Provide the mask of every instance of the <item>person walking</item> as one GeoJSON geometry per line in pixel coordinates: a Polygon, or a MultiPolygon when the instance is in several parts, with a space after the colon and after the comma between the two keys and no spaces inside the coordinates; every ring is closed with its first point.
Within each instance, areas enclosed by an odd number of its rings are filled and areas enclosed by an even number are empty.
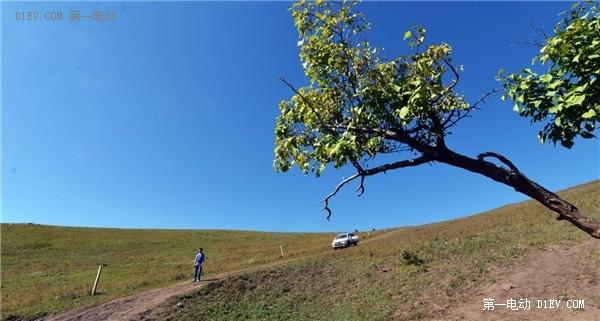
{"type": "Polygon", "coordinates": [[[198,254],[196,256],[194,262],[194,277],[193,282],[199,282],[201,275],[205,257],[203,253],[203,248],[199,248],[198,254]]]}

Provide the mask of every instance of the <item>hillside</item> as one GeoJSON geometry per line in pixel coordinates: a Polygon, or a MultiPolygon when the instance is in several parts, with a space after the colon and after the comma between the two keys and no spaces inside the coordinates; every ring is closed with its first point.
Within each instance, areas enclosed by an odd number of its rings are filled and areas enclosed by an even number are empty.
{"type": "Polygon", "coordinates": [[[47,226],[31,224],[1,224],[2,320],[21,317],[33,318],[57,311],[105,301],[175,284],[190,279],[190,267],[199,246],[205,247],[208,258],[206,272],[207,276],[249,268],[309,255],[316,249],[326,249],[331,234],[292,234],[234,231],[182,230],[141,230],[78,228],[47,226]],[[90,296],[98,269],[101,264],[103,268],[97,296],[90,296]],[[280,258],[282,247],[286,258],[280,258]]]}
{"type": "MultiPolygon", "coordinates": [[[[600,243],[565,222],[554,220],[555,215],[534,202],[527,201],[466,218],[429,225],[370,233],[360,233],[362,240],[359,246],[337,251],[329,249],[332,234],[288,234],[224,231],[188,231],[81,229],[26,225],[2,225],[2,319],[30,318],[130,295],[119,303],[136,301],[135,294],[154,288],[165,288],[145,295],[145,300],[152,303],[140,311],[134,319],[178,320],[183,319],[202,320],[329,320],[343,318],[349,320],[412,320],[423,319],[472,320],[539,319],[598,320],[600,316],[600,270],[600,243]],[[188,281],[193,255],[198,244],[202,244],[208,253],[205,281],[196,285],[188,281]],[[494,311],[484,311],[483,298],[494,298],[496,303],[505,303],[511,298],[530,301],[530,309],[514,311],[498,305],[494,311]],[[89,293],[99,264],[106,264],[100,283],[100,295],[92,297],[89,293]],[[584,308],[567,308],[566,300],[577,303],[584,301],[584,308]],[[561,309],[549,309],[550,301],[562,299],[561,309]],[[547,308],[537,308],[537,300],[545,301],[547,308]],[[280,247],[284,249],[285,258],[281,258],[280,247]]],[[[600,180],[563,191],[561,195],[595,217],[600,217],[600,180]]],[[[121,304],[112,304],[118,316],[121,304]]],[[[92,315],[101,315],[99,311],[89,310],[92,315]]]]}

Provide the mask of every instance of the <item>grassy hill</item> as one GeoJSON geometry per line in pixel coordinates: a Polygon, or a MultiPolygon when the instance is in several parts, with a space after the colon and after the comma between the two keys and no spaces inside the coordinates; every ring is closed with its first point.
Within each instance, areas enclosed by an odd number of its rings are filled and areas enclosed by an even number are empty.
{"type": "Polygon", "coordinates": [[[33,317],[56,311],[124,296],[190,279],[194,276],[192,264],[198,247],[204,247],[208,258],[204,272],[207,276],[281,261],[281,247],[284,251],[285,259],[291,259],[309,254],[316,249],[324,249],[331,240],[331,234],[287,234],[238,231],[182,230],[140,230],[79,228],[21,224],[1,224],[2,318],[17,316],[33,317]],[[90,296],[99,265],[104,265],[98,289],[100,295],[90,296]]]}
{"type": "MultiPolygon", "coordinates": [[[[502,266],[511,258],[533,248],[543,248],[550,244],[569,246],[589,240],[589,236],[567,222],[554,220],[555,215],[534,201],[527,201],[469,217],[446,222],[392,230],[360,233],[361,245],[333,252],[330,248],[332,234],[293,234],[232,231],[135,230],[74,228],[18,224],[1,226],[2,319],[32,318],[56,311],[129,295],[191,279],[193,257],[198,247],[203,246],[208,257],[205,269],[206,277],[227,272],[250,269],[243,274],[211,283],[200,289],[164,306],[158,315],[158,319],[227,320],[247,319],[262,320],[330,320],[343,318],[349,320],[385,320],[393,316],[402,319],[417,319],[443,315],[445,309],[470,295],[469,290],[478,284],[495,281],[487,278],[490,266],[502,266]],[[90,296],[98,266],[104,264],[98,295],[90,296]],[[176,302],[182,303],[182,307],[174,308],[176,302]],[[286,257],[281,257],[281,247],[286,257]]],[[[600,219],[600,180],[559,192],[562,196],[586,212],[600,219]]],[[[600,297],[590,299],[600,305],[600,297]]]]}

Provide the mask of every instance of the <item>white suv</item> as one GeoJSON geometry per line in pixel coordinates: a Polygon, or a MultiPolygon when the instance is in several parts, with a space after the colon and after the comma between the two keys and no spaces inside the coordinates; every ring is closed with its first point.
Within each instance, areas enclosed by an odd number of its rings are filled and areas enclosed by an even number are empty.
{"type": "Polygon", "coordinates": [[[359,241],[359,236],[353,233],[341,233],[336,236],[333,241],[332,244],[333,249],[335,250],[342,247],[347,247],[351,245],[357,245],[359,241]]]}

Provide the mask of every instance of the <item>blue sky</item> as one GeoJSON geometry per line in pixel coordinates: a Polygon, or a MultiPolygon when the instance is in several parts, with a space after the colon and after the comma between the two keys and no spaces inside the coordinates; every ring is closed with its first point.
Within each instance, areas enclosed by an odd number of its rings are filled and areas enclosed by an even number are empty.
{"type": "MultiPolygon", "coordinates": [[[[278,174],[272,169],[277,104],[294,94],[279,80],[282,76],[297,87],[307,85],[298,56],[298,37],[286,2],[2,2],[2,216],[0,221],[94,227],[192,229],[229,229],[292,232],[332,232],[424,224],[462,217],[527,199],[512,189],[472,173],[440,164],[403,169],[366,179],[364,196],[357,197],[352,183],[329,202],[334,215],[328,223],[318,202],[331,192],[340,180],[353,174],[353,169],[327,170],[321,178],[302,175],[298,169],[278,174]],[[116,17],[115,21],[96,22],[87,17],[96,11],[116,17]],[[62,20],[45,20],[46,12],[62,12],[62,20]],[[79,10],[80,22],[69,22],[71,10],[79,10]],[[39,12],[37,20],[23,20],[27,12],[39,12]]],[[[572,2],[367,2],[358,5],[373,26],[367,37],[371,44],[385,48],[385,55],[392,58],[408,51],[402,34],[416,22],[428,30],[428,43],[447,42],[453,47],[453,61],[464,66],[460,87],[473,102],[497,84],[493,79],[500,68],[510,71],[529,66],[537,48],[514,44],[532,32],[528,25],[533,22],[550,33],[559,13],[570,8],[572,2]]],[[[522,172],[550,190],[559,190],[600,178],[600,145],[598,140],[578,140],[572,150],[540,144],[536,136],[538,129],[512,111],[512,104],[495,95],[471,118],[464,120],[448,139],[449,148],[471,157],[486,151],[498,152],[513,161],[522,172]]]]}

